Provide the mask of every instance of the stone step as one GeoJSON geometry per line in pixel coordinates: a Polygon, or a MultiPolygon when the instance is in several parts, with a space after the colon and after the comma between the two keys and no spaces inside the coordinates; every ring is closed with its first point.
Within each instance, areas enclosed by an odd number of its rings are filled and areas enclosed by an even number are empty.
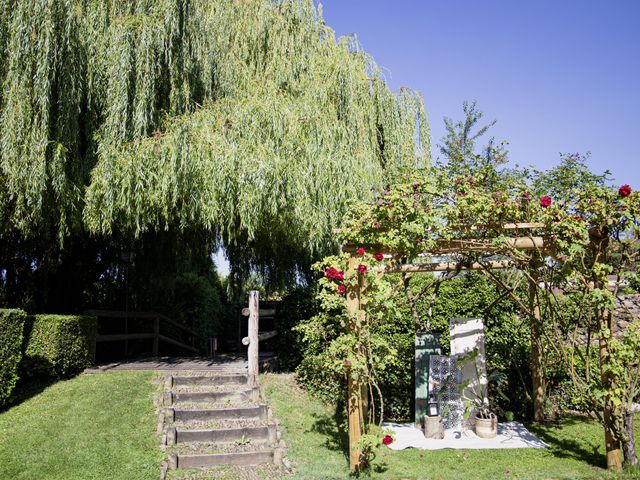
{"type": "Polygon", "coordinates": [[[276,424],[268,425],[223,429],[193,429],[171,428],[167,429],[167,445],[198,442],[225,443],[232,443],[243,439],[247,439],[254,443],[269,442],[276,443],[276,424]]]}
{"type": "Polygon", "coordinates": [[[245,390],[235,391],[191,392],[168,392],[164,395],[170,400],[171,404],[178,404],[187,402],[196,403],[244,402],[251,401],[256,402],[259,398],[259,388],[254,388],[245,390]]]}
{"type": "Polygon", "coordinates": [[[177,469],[203,468],[221,465],[256,465],[268,463],[280,463],[274,461],[275,449],[266,449],[259,451],[228,453],[204,454],[185,455],[181,454],[170,456],[169,463],[170,468],[177,469]]]}
{"type": "Polygon", "coordinates": [[[267,408],[266,404],[260,404],[262,405],[233,408],[205,409],[207,410],[171,408],[166,409],[165,413],[169,420],[182,422],[192,420],[208,420],[221,419],[244,418],[256,418],[265,419],[267,416],[267,408]]]}
{"type": "Polygon", "coordinates": [[[178,429],[187,430],[193,429],[196,430],[223,430],[239,428],[264,426],[267,425],[267,419],[261,419],[257,417],[248,418],[240,417],[235,418],[222,418],[206,420],[199,420],[177,421],[172,422],[168,427],[174,427],[178,429]]]}
{"type": "Polygon", "coordinates": [[[167,384],[168,388],[175,386],[204,385],[246,385],[248,382],[248,376],[245,374],[236,374],[232,375],[188,376],[173,376],[167,377],[167,384]]]}

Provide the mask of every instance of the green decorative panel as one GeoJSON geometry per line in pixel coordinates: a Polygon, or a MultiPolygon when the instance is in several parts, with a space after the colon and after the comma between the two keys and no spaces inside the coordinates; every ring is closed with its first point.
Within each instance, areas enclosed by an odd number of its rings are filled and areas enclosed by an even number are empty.
{"type": "Polygon", "coordinates": [[[415,420],[416,426],[421,426],[423,417],[427,414],[429,394],[429,355],[441,355],[441,351],[439,341],[439,335],[431,333],[417,332],[415,339],[415,420]]]}

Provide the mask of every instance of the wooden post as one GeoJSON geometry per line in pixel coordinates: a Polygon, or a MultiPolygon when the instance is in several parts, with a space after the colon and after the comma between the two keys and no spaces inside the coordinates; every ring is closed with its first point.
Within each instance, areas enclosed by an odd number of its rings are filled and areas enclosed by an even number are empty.
{"type": "Polygon", "coordinates": [[[348,412],[349,462],[350,470],[353,474],[360,471],[361,450],[356,446],[360,440],[362,433],[362,428],[361,421],[362,417],[361,388],[359,382],[353,378],[349,370],[348,377],[348,400],[347,404],[348,412]]]}
{"type": "MultiPolygon", "coordinates": [[[[348,395],[347,404],[348,412],[349,464],[352,473],[356,473],[360,470],[361,458],[361,451],[356,446],[360,440],[362,433],[362,421],[364,417],[362,409],[362,387],[361,382],[353,377],[349,368],[347,375],[348,395]]],[[[357,334],[358,329],[354,319],[361,317],[360,306],[360,284],[354,287],[349,287],[347,294],[346,307],[350,317],[349,330],[357,334]]],[[[351,277],[357,274],[358,259],[352,255],[348,260],[347,277],[351,277]]]]}
{"type": "Polygon", "coordinates": [[[249,340],[248,353],[248,379],[249,385],[253,387],[257,385],[257,378],[259,371],[259,292],[254,290],[249,292],[249,306],[248,335],[249,340]]]}
{"type": "Polygon", "coordinates": [[[154,357],[158,357],[159,353],[159,321],[160,321],[159,317],[155,317],[154,320],[154,334],[152,350],[152,354],[154,357]]]}
{"type": "MultiPolygon", "coordinates": [[[[610,395],[606,395],[604,400],[603,423],[605,434],[605,446],[607,465],[608,470],[618,471],[622,470],[622,453],[620,440],[616,425],[616,418],[620,411],[620,407],[616,405],[610,395]]],[[[616,386],[612,373],[608,369],[611,359],[611,349],[610,342],[613,323],[613,313],[610,309],[597,309],[596,313],[600,333],[599,338],[599,357],[601,377],[601,385],[605,391],[613,391],[616,386]]],[[[589,231],[593,266],[597,263],[606,264],[609,233],[607,226],[600,226],[589,231]]],[[[592,279],[595,288],[606,289],[608,279],[605,273],[594,273],[592,279]]]]}
{"type": "Polygon", "coordinates": [[[541,339],[542,331],[542,323],[541,312],[537,281],[538,279],[537,270],[538,262],[532,261],[530,265],[530,277],[528,281],[529,285],[529,303],[531,314],[531,329],[530,334],[533,398],[534,420],[538,422],[544,420],[545,387],[543,366],[544,350],[541,339]]]}

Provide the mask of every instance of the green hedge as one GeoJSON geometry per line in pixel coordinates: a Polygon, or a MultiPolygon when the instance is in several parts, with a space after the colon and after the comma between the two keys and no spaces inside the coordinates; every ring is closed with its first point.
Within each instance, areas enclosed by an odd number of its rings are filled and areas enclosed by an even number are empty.
{"type": "Polygon", "coordinates": [[[65,377],[78,373],[95,362],[95,344],[97,329],[97,318],[85,316],[40,314],[28,317],[25,326],[25,344],[22,371],[24,376],[44,376],[65,377]]]}
{"type": "Polygon", "coordinates": [[[0,309],[0,406],[4,405],[9,397],[18,379],[18,369],[22,355],[21,348],[23,337],[23,330],[26,314],[21,310],[14,309],[10,310],[6,309],[0,309]]]}

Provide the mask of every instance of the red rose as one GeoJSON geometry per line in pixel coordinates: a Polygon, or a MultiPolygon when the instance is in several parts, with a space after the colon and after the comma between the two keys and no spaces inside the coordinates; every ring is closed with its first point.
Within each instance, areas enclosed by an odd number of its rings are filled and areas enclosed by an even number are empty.
{"type": "Polygon", "coordinates": [[[357,268],[359,273],[363,274],[366,273],[367,269],[367,267],[365,265],[361,264],[359,264],[357,268]]]}
{"type": "Polygon", "coordinates": [[[623,184],[619,189],[619,195],[622,197],[626,197],[630,195],[632,193],[632,189],[631,188],[628,184],[623,184]]]}
{"type": "Polygon", "coordinates": [[[414,183],[413,186],[413,190],[417,190],[419,187],[420,186],[419,183],[414,183]]]}
{"type": "Polygon", "coordinates": [[[376,221],[375,222],[374,221],[372,225],[373,227],[373,228],[377,230],[381,228],[381,226],[380,222],[376,221]]]}
{"type": "Polygon", "coordinates": [[[382,440],[382,443],[385,445],[390,445],[392,442],[393,444],[393,438],[389,435],[385,435],[382,440]]]}
{"type": "Polygon", "coordinates": [[[523,192],[522,191],[521,196],[524,200],[529,201],[533,198],[532,197],[531,193],[527,192],[523,192]]]}
{"type": "Polygon", "coordinates": [[[338,272],[338,270],[334,267],[329,267],[325,272],[325,276],[330,279],[335,279],[338,272]]]}
{"type": "Polygon", "coordinates": [[[325,270],[325,275],[328,279],[342,281],[344,280],[344,274],[343,272],[338,270],[334,267],[330,267],[325,270]]]}
{"type": "Polygon", "coordinates": [[[374,256],[374,258],[378,261],[382,261],[384,259],[384,255],[380,252],[376,252],[374,256]]]}
{"type": "Polygon", "coordinates": [[[356,253],[359,255],[364,255],[365,253],[365,249],[361,247],[359,248],[358,248],[356,253]]]}
{"type": "Polygon", "coordinates": [[[547,196],[544,196],[540,198],[540,206],[544,208],[551,206],[552,202],[552,201],[551,197],[547,196]]]}
{"type": "Polygon", "coordinates": [[[341,285],[343,284],[340,285],[339,284],[337,289],[339,294],[343,295],[346,291],[346,289],[345,285],[341,285]]]}

